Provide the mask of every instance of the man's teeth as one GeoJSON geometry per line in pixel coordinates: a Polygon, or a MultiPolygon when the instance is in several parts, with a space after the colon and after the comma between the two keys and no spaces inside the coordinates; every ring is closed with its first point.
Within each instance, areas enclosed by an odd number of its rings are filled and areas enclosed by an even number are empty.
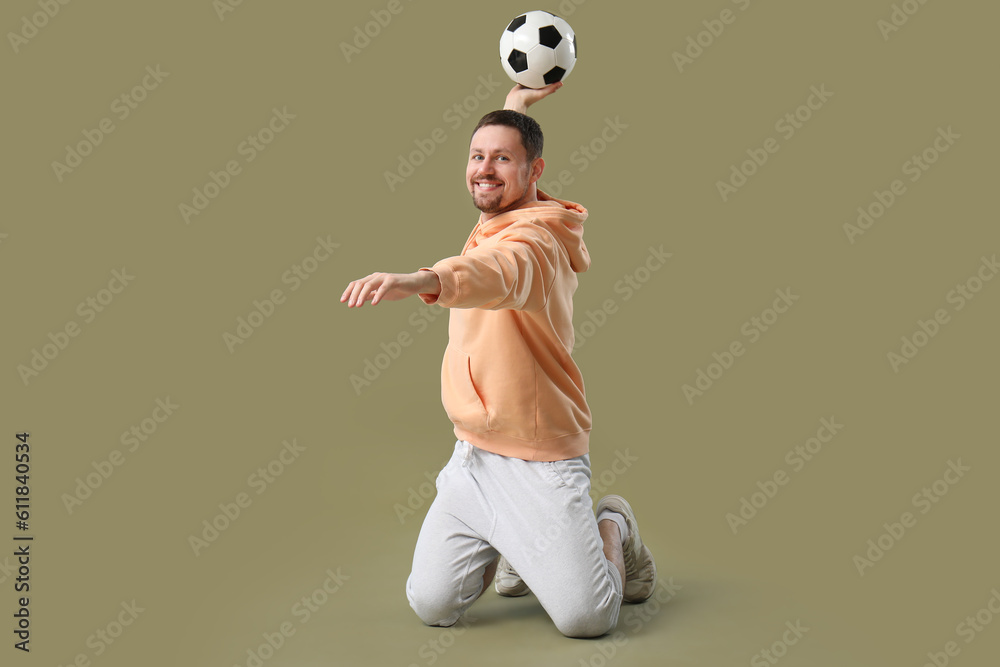
{"type": "Polygon", "coordinates": [[[477,182],[477,184],[480,188],[489,189],[500,187],[499,183],[477,182]]]}

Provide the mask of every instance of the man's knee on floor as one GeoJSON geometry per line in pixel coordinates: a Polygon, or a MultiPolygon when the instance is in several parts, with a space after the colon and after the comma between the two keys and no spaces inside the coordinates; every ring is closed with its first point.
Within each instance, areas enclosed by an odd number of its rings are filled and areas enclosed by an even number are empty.
{"type": "Polygon", "coordinates": [[[455,624],[461,615],[461,609],[456,600],[454,594],[445,594],[440,591],[432,590],[423,590],[418,586],[414,586],[409,581],[406,591],[409,604],[418,616],[426,625],[447,627],[455,624]]]}
{"type": "Polygon", "coordinates": [[[558,630],[567,637],[574,638],[591,638],[603,636],[615,628],[617,624],[618,615],[594,610],[595,611],[573,613],[560,618],[553,619],[558,630]]]}

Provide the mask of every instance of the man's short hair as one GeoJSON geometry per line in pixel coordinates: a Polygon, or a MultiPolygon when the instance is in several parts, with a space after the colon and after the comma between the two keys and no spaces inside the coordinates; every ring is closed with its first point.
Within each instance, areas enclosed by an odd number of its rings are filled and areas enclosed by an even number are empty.
{"type": "Polygon", "coordinates": [[[472,132],[472,137],[482,127],[490,125],[501,125],[515,128],[519,131],[523,145],[526,151],[528,164],[532,163],[535,159],[542,156],[544,139],[540,126],[534,119],[527,115],[513,110],[497,110],[489,113],[482,117],[472,132]]]}

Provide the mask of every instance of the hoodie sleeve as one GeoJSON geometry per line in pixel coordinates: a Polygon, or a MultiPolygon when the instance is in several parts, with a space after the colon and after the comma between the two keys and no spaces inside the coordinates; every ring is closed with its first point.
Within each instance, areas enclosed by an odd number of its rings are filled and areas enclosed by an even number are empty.
{"type": "Polygon", "coordinates": [[[444,307],[459,308],[508,309],[535,311],[544,307],[559,268],[560,260],[559,242],[546,227],[535,222],[514,223],[502,232],[497,242],[488,246],[477,246],[463,255],[442,259],[430,268],[440,279],[441,291],[438,296],[423,294],[419,296],[426,303],[436,303],[444,307]]]}

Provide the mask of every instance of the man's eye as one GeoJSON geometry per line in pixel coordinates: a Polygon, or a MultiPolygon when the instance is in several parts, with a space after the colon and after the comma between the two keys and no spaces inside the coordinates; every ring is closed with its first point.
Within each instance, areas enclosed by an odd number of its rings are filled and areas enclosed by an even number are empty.
{"type": "Polygon", "coordinates": [[[510,159],[505,156],[500,156],[499,155],[498,160],[504,161],[508,161],[510,159]]]}

